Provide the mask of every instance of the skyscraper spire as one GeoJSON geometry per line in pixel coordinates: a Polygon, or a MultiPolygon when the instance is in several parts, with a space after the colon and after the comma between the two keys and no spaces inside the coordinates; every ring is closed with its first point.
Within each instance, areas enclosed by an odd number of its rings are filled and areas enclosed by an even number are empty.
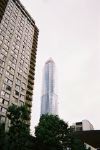
{"type": "Polygon", "coordinates": [[[43,80],[42,94],[41,101],[41,115],[44,114],[52,114],[57,115],[58,108],[57,101],[58,98],[56,88],[56,83],[55,64],[52,58],[49,58],[46,62],[44,67],[43,80]]]}

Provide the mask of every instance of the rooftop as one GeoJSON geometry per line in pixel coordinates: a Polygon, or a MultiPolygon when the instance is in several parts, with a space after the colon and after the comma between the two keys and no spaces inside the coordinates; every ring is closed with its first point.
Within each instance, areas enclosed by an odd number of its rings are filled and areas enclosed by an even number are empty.
{"type": "Polygon", "coordinates": [[[52,58],[51,56],[46,62],[46,64],[49,63],[54,63],[53,59],[52,58]]]}
{"type": "Polygon", "coordinates": [[[89,131],[83,131],[75,132],[74,135],[75,136],[82,140],[84,142],[94,147],[95,148],[100,148],[100,130],[91,130],[89,131]]]}

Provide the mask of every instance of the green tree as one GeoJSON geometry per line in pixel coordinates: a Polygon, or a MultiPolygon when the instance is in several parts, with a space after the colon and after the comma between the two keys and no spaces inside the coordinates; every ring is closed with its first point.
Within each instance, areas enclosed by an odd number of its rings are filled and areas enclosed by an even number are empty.
{"type": "Polygon", "coordinates": [[[5,140],[5,124],[1,123],[0,124],[0,150],[4,150],[5,140]]]}
{"type": "Polygon", "coordinates": [[[72,128],[69,128],[67,123],[66,123],[57,116],[51,115],[42,115],[40,119],[40,121],[38,125],[35,129],[35,133],[37,144],[36,143],[38,150],[67,150],[67,148],[70,148],[72,150],[87,150],[83,142],[82,142],[78,139],[75,137],[73,137],[73,133],[71,129],[72,128]]]}
{"type": "Polygon", "coordinates": [[[26,106],[25,105],[23,106],[17,107],[19,106],[13,105],[9,107],[7,112],[7,116],[10,121],[10,125],[8,135],[8,141],[7,150],[32,150],[34,145],[33,146],[34,142],[34,138],[31,136],[30,135],[29,125],[26,123],[29,122],[29,112],[26,106]]]}
{"type": "Polygon", "coordinates": [[[68,124],[66,123],[57,116],[51,115],[42,115],[42,117],[40,119],[39,125],[35,128],[35,132],[36,138],[39,144],[40,144],[38,148],[39,150],[39,147],[45,150],[45,149],[48,150],[54,150],[59,149],[57,150],[62,150],[68,146],[69,144],[69,133],[68,124]]]}
{"type": "Polygon", "coordinates": [[[20,131],[22,133],[29,134],[29,125],[27,123],[29,120],[29,111],[28,111],[26,106],[24,105],[19,107],[15,105],[13,105],[9,107],[7,111],[7,116],[10,121],[10,126],[9,131],[14,133],[16,136],[16,134],[20,134],[20,131]]]}
{"type": "Polygon", "coordinates": [[[86,148],[86,146],[85,146],[84,142],[83,142],[79,139],[77,137],[73,137],[71,140],[71,150],[90,150],[90,148],[86,148]]]}
{"type": "Polygon", "coordinates": [[[27,123],[29,120],[29,113],[26,106],[22,106],[20,107],[13,105],[8,108],[7,116],[10,122],[9,132],[5,133],[5,128],[3,124],[0,125],[0,150],[34,150],[67,150],[68,147],[72,149],[70,150],[87,150],[83,143],[73,135],[71,128],[69,128],[67,123],[66,123],[57,116],[51,115],[43,115],[40,119],[40,121],[37,127],[36,128],[35,133],[36,137],[31,136],[30,133],[29,126],[27,123]]]}

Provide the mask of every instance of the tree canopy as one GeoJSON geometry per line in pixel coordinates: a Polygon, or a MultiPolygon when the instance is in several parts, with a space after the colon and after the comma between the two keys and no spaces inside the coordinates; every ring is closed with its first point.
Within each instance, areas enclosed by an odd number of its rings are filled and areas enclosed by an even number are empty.
{"type": "Polygon", "coordinates": [[[25,105],[19,107],[15,105],[13,105],[9,107],[7,112],[7,116],[10,121],[10,128],[9,129],[11,133],[11,130],[14,134],[14,132],[20,134],[21,133],[25,133],[29,134],[29,125],[27,123],[29,120],[29,113],[27,109],[27,106],[25,105]]]}
{"type": "Polygon", "coordinates": [[[72,136],[73,135],[71,130],[67,123],[66,123],[57,116],[52,115],[48,115],[49,114],[45,115],[42,115],[40,119],[40,121],[38,125],[35,129],[35,135],[37,140],[39,144],[38,149],[41,150],[39,149],[48,150],[67,150],[67,148],[70,148],[72,150],[87,150],[83,142],[82,142],[78,139],[77,138],[72,136]]]}
{"type": "Polygon", "coordinates": [[[48,147],[48,146],[51,147],[52,150],[52,147],[63,149],[63,146],[64,148],[67,144],[68,146],[68,141],[69,139],[68,134],[69,136],[68,132],[69,134],[68,128],[68,124],[66,123],[57,116],[49,115],[43,115],[40,119],[39,125],[35,128],[35,134],[37,139],[43,146],[48,147]]]}
{"type": "Polygon", "coordinates": [[[29,119],[29,114],[28,110],[26,106],[22,106],[18,107],[18,106],[13,105],[9,107],[7,112],[7,116],[10,122],[10,124],[8,132],[5,132],[5,126],[4,124],[0,124],[0,150],[43,150],[67,150],[67,148],[71,148],[71,150],[87,150],[84,144],[80,140],[75,137],[71,136],[73,135],[71,130],[67,123],[66,123],[57,116],[53,115],[47,115],[49,114],[43,115],[41,117],[38,125],[35,129],[35,136],[34,138],[31,134],[30,136],[29,123],[28,125],[29,119]]]}
{"type": "Polygon", "coordinates": [[[33,150],[35,141],[35,138],[34,137],[30,135],[29,124],[28,125],[29,119],[29,112],[26,106],[24,105],[19,107],[15,105],[13,105],[9,107],[7,111],[7,116],[10,122],[10,124],[8,132],[5,132],[5,130],[1,130],[2,128],[5,129],[4,128],[1,124],[0,128],[0,150],[15,150],[13,149],[18,150],[33,150]]]}

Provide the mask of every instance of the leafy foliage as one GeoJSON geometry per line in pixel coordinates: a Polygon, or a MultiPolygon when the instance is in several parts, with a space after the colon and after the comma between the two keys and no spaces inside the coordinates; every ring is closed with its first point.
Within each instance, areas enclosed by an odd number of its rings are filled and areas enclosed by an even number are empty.
{"type": "Polygon", "coordinates": [[[34,142],[35,144],[35,138],[30,135],[29,125],[27,123],[29,120],[29,113],[26,106],[22,106],[18,107],[18,106],[13,105],[9,107],[7,112],[7,116],[10,122],[10,124],[9,131],[5,133],[5,130],[3,130],[2,129],[0,125],[0,144],[3,144],[1,145],[0,146],[0,150],[15,150],[13,149],[18,150],[33,150],[34,146],[35,148],[34,142]],[[4,133],[2,132],[4,131],[4,133]]]}
{"type": "Polygon", "coordinates": [[[29,121],[29,113],[26,106],[25,105],[23,106],[17,107],[19,106],[13,105],[9,107],[8,110],[7,116],[10,121],[10,126],[9,131],[14,133],[16,136],[16,134],[20,134],[20,132],[23,133],[28,133],[29,135],[29,124],[28,126],[27,121],[29,121]]]}
{"type": "Polygon", "coordinates": [[[66,123],[57,116],[51,115],[43,115],[40,119],[40,121],[38,125],[35,130],[35,135],[36,137],[31,136],[30,133],[29,126],[27,123],[29,120],[29,113],[26,106],[22,106],[18,107],[14,105],[8,108],[7,116],[10,121],[10,125],[9,130],[8,132],[5,132],[5,125],[1,124],[0,127],[0,150],[42,150],[66,150],[68,147],[72,149],[70,150],[87,150],[83,143],[78,139],[77,138],[72,136],[73,135],[71,129],[69,128],[67,123],[66,123]]]}
{"type": "Polygon", "coordinates": [[[72,132],[70,128],[69,128],[67,123],[66,123],[57,116],[51,115],[43,115],[40,119],[40,121],[37,127],[36,128],[35,132],[38,148],[38,150],[66,150],[67,148],[71,148],[71,150],[87,150],[84,144],[85,143],[83,143],[78,139],[77,138],[72,136],[72,132]]]}
{"type": "Polygon", "coordinates": [[[74,150],[91,150],[89,148],[87,149],[83,142],[79,139],[78,139],[75,137],[74,137],[70,140],[72,141],[71,144],[71,149],[74,150]]]}
{"type": "Polygon", "coordinates": [[[65,148],[68,144],[69,140],[69,133],[68,124],[66,123],[57,116],[49,115],[43,115],[40,119],[39,125],[36,127],[35,134],[38,142],[39,141],[41,143],[42,147],[46,147],[47,150],[47,147],[50,147],[52,150],[54,146],[55,149],[60,149],[60,150],[65,148]]]}
{"type": "Polygon", "coordinates": [[[13,150],[13,149],[20,150],[28,150],[27,148],[29,144],[30,140],[29,142],[30,137],[29,132],[29,124],[28,126],[27,121],[29,121],[29,113],[26,106],[25,105],[23,106],[17,107],[19,106],[13,105],[9,107],[8,110],[7,116],[10,121],[9,133],[8,134],[9,138],[8,140],[10,144],[8,145],[8,149],[13,150]]]}
{"type": "Polygon", "coordinates": [[[0,124],[0,150],[4,150],[5,140],[5,124],[0,124]]]}

